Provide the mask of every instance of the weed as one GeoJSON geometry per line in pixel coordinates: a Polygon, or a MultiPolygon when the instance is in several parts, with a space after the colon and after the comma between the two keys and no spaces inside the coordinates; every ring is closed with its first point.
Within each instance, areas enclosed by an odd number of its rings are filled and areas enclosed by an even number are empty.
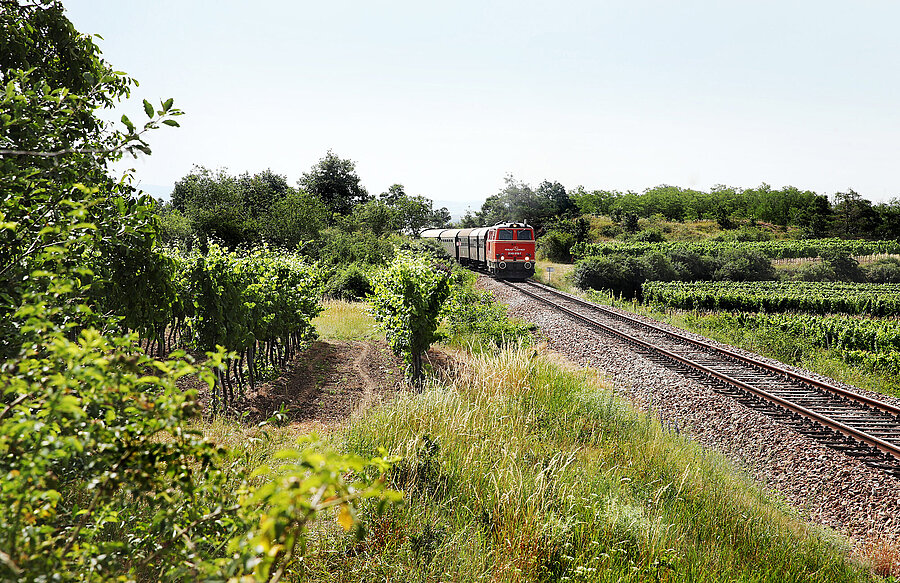
{"type": "Polygon", "coordinates": [[[876,538],[867,542],[860,548],[859,553],[871,562],[873,570],[875,573],[883,577],[890,577],[893,581],[900,580],[900,543],[892,540],[880,538],[876,538]]]}

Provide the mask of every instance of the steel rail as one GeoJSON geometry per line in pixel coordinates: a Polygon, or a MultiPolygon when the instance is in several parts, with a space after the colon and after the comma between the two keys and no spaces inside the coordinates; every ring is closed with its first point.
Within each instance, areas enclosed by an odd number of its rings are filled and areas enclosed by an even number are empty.
{"type": "MultiPolygon", "coordinates": [[[[503,282],[531,297],[551,306],[585,323],[600,329],[648,351],[662,355],[711,377],[741,389],[840,433],[859,442],[866,444],[900,460],[900,447],[888,442],[848,426],[840,422],[789,401],[700,364],[670,351],[629,335],[623,332],[538,295],[526,289],[508,282],[503,282]]],[[[659,328],[658,330],[670,336],[681,336],[659,328]]],[[[692,345],[707,346],[690,338],[692,345]]],[[[593,307],[598,307],[593,304],[583,302],[593,307]]],[[[637,323],[644,325],[643,321],[637,323]]],[[[567,298],[572,296],[565,294],[567,298]]]]}
{"type": "Polygon", "coordinates": [[[679,340],[707,350],[717,352],[739,361],[807,384],[893,415],[900,419],[900,408],[879,400],[835,386],[802,374],[743,355],[726,348],[722,348],[646,322],[610,310],[604,306],[592,303],[572,295],[529,280],[528,284],[593,309],[601,311],[615,317],[678,339],[679,340]]]}

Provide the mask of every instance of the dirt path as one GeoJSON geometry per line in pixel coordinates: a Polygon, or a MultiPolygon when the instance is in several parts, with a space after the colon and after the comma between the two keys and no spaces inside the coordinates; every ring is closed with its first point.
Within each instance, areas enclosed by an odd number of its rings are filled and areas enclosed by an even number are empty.
{"type": "Polygon", "coordinates": [[[248,411],[248,420],[257,422],[268,418],[283,406],[290,422],[311,429],[327,428],[341,424],[351,416],[360,414],[373,404],[391,396],[404,388],[401,371],[404,363],[393,355],[383,341],[362,342],[357,341],[321,340],[313,343],[292,361],[279,376],[260,385],[255,393],[247,394],[241,408],[248,411]]]}

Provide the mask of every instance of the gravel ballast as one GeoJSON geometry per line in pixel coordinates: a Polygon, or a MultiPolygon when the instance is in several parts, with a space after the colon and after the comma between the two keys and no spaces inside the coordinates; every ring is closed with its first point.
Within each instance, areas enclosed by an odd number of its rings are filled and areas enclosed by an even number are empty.
{"type": "MultiPolygon", "coordinates": [[[[535,323],[551,348],[578,364],[600,370],[618,392],[644,410],[652,411],[665,424],[689,435],[705,447],[722,452],[811,520],[839,531],[859,543],[881,538],[900,540],[900,481],[857,460],[824,446],[706,386],[649,360],[626,345],[576,322],[547,306],[487,277],[480,276],[480,286],[494,292],[497,299],[509,306],[509,315],[535,323]]],[[[900,400],[874,394],[883,401],[900,404],[900,400]]],[[[744,354],[750,353],[734,347],[728,347],[744,354]]],[[[654,321],[658,326],[671,327],[654,321]]]]}

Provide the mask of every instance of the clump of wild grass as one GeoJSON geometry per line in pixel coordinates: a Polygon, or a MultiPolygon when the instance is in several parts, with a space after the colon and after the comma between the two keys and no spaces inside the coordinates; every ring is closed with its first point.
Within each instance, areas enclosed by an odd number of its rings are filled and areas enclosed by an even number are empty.
{"type": "Polygon", "coordinates": [[[859,554],[871,563],[873,571],[877,574],[884,577],[892,577],[896,579],[900,579],[900,543],[893,540],[882,538],[875,538],[864,543],[859,550],[859,554]]]}

